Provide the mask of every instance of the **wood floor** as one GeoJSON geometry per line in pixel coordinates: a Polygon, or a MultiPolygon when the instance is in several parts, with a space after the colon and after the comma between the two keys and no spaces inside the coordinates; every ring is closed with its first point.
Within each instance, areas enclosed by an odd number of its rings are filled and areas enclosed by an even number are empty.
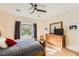
{"type": "Polygon", "coordinates": [[[60,49],[56,50],[58,49],[54,49],[50,47],[46,46],[46,56],[79,56],[79,53],[74,52],[65,48],[62,50],[60,49]]]}
{"type": "Polygon", "coordinates": [[[68,49],[63,49],[63,51],[61,51],[61,50],[54,53],[55,54],[48,53],[47,56],[78,56],[78,54],[67,50],[68,49]]]}

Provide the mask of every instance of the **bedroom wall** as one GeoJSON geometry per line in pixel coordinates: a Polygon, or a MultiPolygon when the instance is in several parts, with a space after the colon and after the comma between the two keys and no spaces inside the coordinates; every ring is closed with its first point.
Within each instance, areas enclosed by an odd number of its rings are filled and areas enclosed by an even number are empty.
{"type": "Polygon", "coordinates": [[[3,12],[1,10],[0,15],[0,28],[2,28],[2,36],[7,37],[14,38],[14,31],[15,21],[17,20],[28,23],[32,23],[37,22],[32,19],[25,17],[14,15],[9,13],[3,12]]]}
{"type": "Polygon", "coordinates": [[[37,35],[39,40],[40,35],[46,35],[44,34],[49,33],[49,24],[52,23],[60,21],[63,21],[64,22],[64,26],[66,38],[66,47],[75,51],[78,51],[79,53],[79,35],[78,37],[79,33],[79,7],[76,8],[74,8],[68,11],[64,12],[63,13],[51,18],[46,20],[45,18],[45,20],[41,20],[37,21],[35,19],[35,21],[29,18],[19,16],[11,14],[4,12],[0,12],[0,27],[2,27],[3,28],[2,35],[6,37],[14,38],[14,29],[15,21],[18,20],[31,23],[37,22],[37,35]],[[78,25],[78,29],[76,30],[69,30],[69,26],[71,25],[75,25],[74,24],[78,25]],[[47,30],[44,29],[47,28],[47,30]]]}
{"type": "Polygon", "coordinates": [[[40,24],[42,23],[38,23],[41,25],[37,26],[41,29],[38,29],[39,33],[37,34],[39,34],[38,39],[40,35],[50,32],[49,31],[49,24],[52,23],[60,21],[63,21],[64,25],[63,23],[64,26],[66,39],[66,47],[69,49],[79,52],[79,35],[78,37],[79,33],[79,7],[76,7],[72,9],[62,13],[63,14],[60,14],[47,20],[41,21],[39,21],[44,23],[40,24]],[[78,29],[76,30],[69,30],[69,26],[71,26],[72,25],[77,25],[78,27],[78,29]],[[45,27],[47,27],[48,28],[47,32],[45,31],[45,27]],[[40,26],[41,26],[41,27],[40,28],[40,26]]]}

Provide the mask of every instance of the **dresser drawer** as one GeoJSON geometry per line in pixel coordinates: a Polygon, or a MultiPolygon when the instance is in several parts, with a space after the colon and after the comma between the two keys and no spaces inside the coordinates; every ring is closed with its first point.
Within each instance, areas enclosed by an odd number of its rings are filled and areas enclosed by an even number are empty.
{"type": "Polygon", "coordinates": [[[63,36],[51,34],[48,34],[47,37],[47,42],[49,42],[61,48],[62,50],[63,44],[63,36]]]}

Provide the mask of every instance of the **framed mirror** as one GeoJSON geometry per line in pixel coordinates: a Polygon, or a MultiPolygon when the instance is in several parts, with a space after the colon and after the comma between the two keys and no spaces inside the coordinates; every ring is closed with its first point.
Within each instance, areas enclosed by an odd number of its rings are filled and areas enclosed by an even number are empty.
{"type": "Polygon", "coordinates": [[[56,32],[54,31],[58,32],[56,31],[61,31],[62,28],[63,30],[63,22],[61,21],[53,23],[52,23],[49,25],[50,29],[49,27],[50,31],[49,29],[50,34],[52,34],[56,32]]]}

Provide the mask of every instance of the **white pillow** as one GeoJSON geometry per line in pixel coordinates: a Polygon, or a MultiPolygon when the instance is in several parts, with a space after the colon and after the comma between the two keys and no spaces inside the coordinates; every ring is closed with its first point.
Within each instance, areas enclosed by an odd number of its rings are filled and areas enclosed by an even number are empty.
{"type": "Polygon", "coordinates": [[[6,41],[6,38],[0,37],[0,47],[3,48],[7,48],[8,47],[5,41],[6,41]]]}
{"type": "Polygon", "coordinates": [[[21,39],[32,39],[34,37],[31,35],[27,35],[25,36],[21,36],[21,39]]]}

